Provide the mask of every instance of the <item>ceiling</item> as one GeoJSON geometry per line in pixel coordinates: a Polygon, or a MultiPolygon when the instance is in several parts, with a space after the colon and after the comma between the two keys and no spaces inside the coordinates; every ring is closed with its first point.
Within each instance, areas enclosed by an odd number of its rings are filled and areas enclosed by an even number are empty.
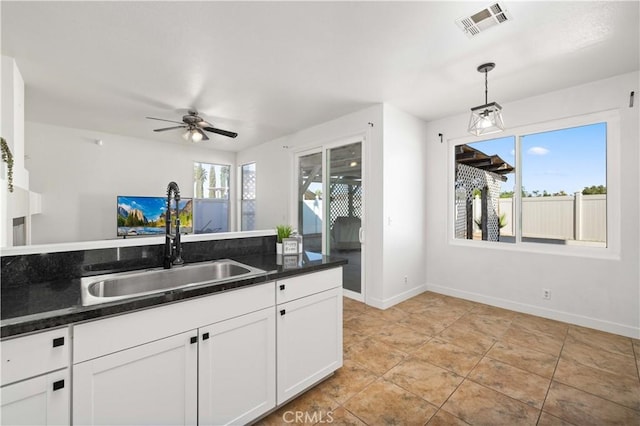
{"type": "Polygon", "coordinates": [[[639,69],[639,2],[544,2],[500,1],[513,18],[470,39],[454,22],[492,4],[488,2],[191,2],[180,1],[106,2],[17,2],[1,1],[2,54],[15,58],[26,84],[26,120],[183,144],[179,130],[160,133],[151,131],[164,125],[145,116],[177,120],[192,107],[216,127],[240,133],[236,140],[210,134],[211,140],[201,144],[214,149],[237,151],[318,124],[377,103],[386,102],[427,121],[463,112],[484,102],[484,78],[475,68],[483,62],[496,62],[496,68],[489,75],[489,100],[503,103],[639,69]]]}

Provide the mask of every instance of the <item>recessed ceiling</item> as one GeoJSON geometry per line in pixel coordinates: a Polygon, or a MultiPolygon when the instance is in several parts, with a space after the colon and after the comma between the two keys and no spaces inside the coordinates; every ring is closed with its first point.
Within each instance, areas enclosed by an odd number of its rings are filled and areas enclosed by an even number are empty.
{"type": "Polygon", "coordinates": [[[215,135],[204,145],[216,149],[238,151],[384,101],[427,121],[464,112],[483,101],[483,76],[475,70],[481,62],[497,63],[491,74],[491,99],[503,103],[639,69],[639,2],[499,2],[509,12],[509,21],[492,27],[469,39],[455,22],[495,3],[461,2],[128,2],[20,2],[2,1],[2,54],[15,58],[26,83],[26,120],[94,130],[168,142],[185,143],[178,132],[153,133],[156,124],[145,116],[178,120],[190,108],[196,108],[213,126],[239,132],[237,140],[215,135]]]}

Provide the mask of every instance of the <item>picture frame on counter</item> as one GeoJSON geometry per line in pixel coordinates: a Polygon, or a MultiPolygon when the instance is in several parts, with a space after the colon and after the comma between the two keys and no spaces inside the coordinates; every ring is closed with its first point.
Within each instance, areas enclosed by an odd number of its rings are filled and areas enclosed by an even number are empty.
{"type": "Polygon", "coordinates": [[[283,238],[282,242],[283,246],[283,255],[297,255],[298,253],[298,242],[296,238],[283,238]]]}

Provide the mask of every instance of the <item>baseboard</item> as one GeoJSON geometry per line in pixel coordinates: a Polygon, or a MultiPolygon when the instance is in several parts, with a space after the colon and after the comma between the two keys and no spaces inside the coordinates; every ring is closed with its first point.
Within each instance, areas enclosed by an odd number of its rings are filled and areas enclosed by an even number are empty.
{"type": "Polygon", "coordinates": [[[370,297],[366,297],[366,304],[383,310],[409,299],[413,297],[426,291],[428,288],[426,284],[422,284],[422,285],[412,288],[404,292],[387,299],[381,299],[370,297]]]}
{"type": "Polygon", "coordinates": [[[586,327],[633,338],[640,338],[640,328],[584,316],[522,303],[457,289],[428,283],[426,286],[426,290],[446,295],[481,303],[523,313],[530,314],[550,319],[586,327]]]}

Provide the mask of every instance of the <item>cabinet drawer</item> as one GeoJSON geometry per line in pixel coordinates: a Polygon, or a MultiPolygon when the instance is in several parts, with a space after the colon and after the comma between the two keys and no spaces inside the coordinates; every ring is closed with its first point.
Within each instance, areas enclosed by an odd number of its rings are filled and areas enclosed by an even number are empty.
{"type": "Polygon", "coordinates": [[[1,384],[4,385],[69,366],[69,328],[62,328],[22,337],[5,340],[0,343],[2,366],[1,384]]]}
{"type": "Polygon", "coordinates": [[[342,268],[340,267],[288,278],[276,282],[276,303],[279,304],[337,287],[342,287],[342,268]]]}
{"type": "Polygon", "coordinates": [[[273,306],[275,301],[274,288],[272,282],[218,293],[212,295],[153,308],[94,321],[74,326],[73,364],[77,363],[153,341],[200,327],[273,306]]]}

